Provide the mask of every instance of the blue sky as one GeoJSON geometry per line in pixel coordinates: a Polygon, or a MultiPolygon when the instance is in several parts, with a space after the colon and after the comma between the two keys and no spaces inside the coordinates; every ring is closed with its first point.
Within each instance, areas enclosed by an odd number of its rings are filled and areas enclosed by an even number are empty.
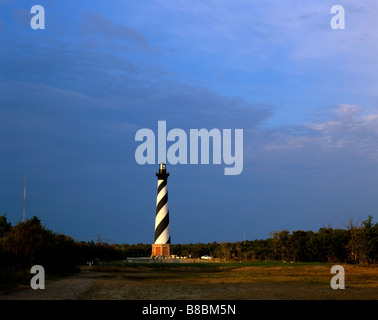
{"type": "Polygon", "coordinates": [[[365,219],[369,214],[376,218],[378,179],[378,63],[378,4],[374,1],[343,1],[346,15],[346,30],[333,30],[330,26],[332,1],[166,1],[39,1],[45,8],[46,30],[32,30],[30,9],[34,2],[0,1],[0,209],[13,224],[22,219],[24,175],[27,176],[26,216],[38,215],[49,229],[73,236],[77,240],[89,241],[98,236],[116,243],[151,243],[153,239],[156,193],[156,165],[137,165],[134,155],[138,144],[134,138],[137,130],[147,127],[157,132],[157,121],[166,120],[168,129],[227,128],[244,130],[244,170],[240,176],[223,175],[224,165],[167,165],[170,176],[168,182],[172,243],[187,243],[242,240],[244,231],[247,239],[267,238],[273,230],[317,230],[325,225],[342,227],[350,218],[365,219]]]}

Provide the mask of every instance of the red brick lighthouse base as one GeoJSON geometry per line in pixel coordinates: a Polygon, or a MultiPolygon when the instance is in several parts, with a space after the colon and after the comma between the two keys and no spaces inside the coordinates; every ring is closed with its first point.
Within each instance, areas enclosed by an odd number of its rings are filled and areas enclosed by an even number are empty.
{"type": "Polygon", "coordinates": [[[170,244],[152,244],[152,257],[163,257],[170,258],[170,244]]]}

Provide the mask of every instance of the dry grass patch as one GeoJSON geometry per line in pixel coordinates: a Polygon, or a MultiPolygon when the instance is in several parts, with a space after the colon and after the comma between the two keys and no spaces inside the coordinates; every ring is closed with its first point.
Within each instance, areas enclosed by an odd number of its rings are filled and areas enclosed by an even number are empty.
{"type": "MultiPolygon", "coordinates": [[[[191,299],[207,300],[218,299],[367,299],[378,299],[378,268],[344,265],[346,290],[333,290],[330,286],[330,281],[334,274],[330,274],[331,264],[289,264],[278,263],[267,265],[258,263],[249,265],[228,264],[194,265],[126,266],[119,266],[116,272],[107,272],[112,278],[103,278],[96,283],[92,293],[87,298],[94,299],[137,299],[156,300],[176,299],[180,300],[191,299]]],[[[114,270],[103,267],[100,270],[114,270]]]]}

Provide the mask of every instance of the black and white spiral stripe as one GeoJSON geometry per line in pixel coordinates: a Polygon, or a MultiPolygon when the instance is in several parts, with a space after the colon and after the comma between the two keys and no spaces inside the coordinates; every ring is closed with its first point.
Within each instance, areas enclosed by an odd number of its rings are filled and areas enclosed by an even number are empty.
{"type": "Polygon", "coordinates": [[[170,233],[169,218],[168,199],[167,182],[167,178],[163,179],[158,179],[158,186],[156,206],[155,230],[155,244],[171,244],[170,233]]]}

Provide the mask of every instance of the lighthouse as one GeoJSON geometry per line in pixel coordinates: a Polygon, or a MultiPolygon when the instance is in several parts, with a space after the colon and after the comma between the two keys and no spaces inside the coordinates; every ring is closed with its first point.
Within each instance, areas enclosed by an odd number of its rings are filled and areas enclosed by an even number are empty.
{"type": "Polygon", "coordinates": [[[169,175],[166,171],[166,164],[162,162],[159,166],[159,172],[155,174],[158,178],[157,197],[156,204],[155,233],[154,244],[152,244],[152,257],[159,257],[170,258],[170,245],[171,241],[170,232],[169,218],[168,197],[167,180],[169,175]]]}

